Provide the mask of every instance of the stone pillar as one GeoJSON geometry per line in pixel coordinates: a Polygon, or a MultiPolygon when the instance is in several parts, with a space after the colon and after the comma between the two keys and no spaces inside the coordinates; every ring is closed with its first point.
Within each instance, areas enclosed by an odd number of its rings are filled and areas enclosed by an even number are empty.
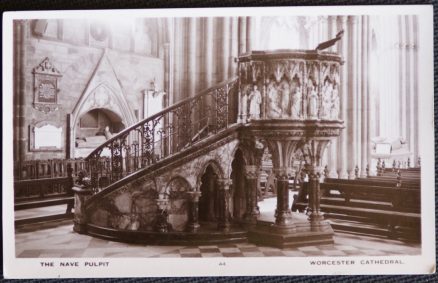
{"type": "Polygon", "coordinates": [[[246,52],[246,40],[247,36],[246,31],[246,17],[240,17],[238,18],[239,24],[239,29],[238,41],[239,39],[238,54],[240,55],[246,52]]]}
{"type": "Polygon", "coordinates": [[[308,187],[309,199],[309,208],[311,212],[309,216],[309,220],[313,222],[314,221],[318,221],[323,220],[323,216],[320,211],[320,172],[321,168],[316,166],[306,165],[306,169],[308,173],[309,179],[308,187]]]}
{"type": "Polygon", "coordinates": [[[276,176],[277,182],[277,208],[275,212],[275,224],[278,226],[288,226],[292,224],[292,217],[289,202],[289,192],[288,188],[289,182],[287,169],[285,168],[275,169],[274,167],[274,172],[276,176]]]}
{"type": "MultiPolygon", "coordinates": [[[[338,174],[339,178],[346,179],[348,178],[347,165],[348,167],[348,157],[347,153],[348,143],[348,133],[345,129],[341,134],[339,138],[338,149],[339,154],[338,163],[339,170],[338,174]]],[[[340,108],[340,118],[345,121],[347,119],[348,99],[348,67],[346,63],[344,63],[341,68],[340,89],[340,99],[341,103],[340,108]]],[[[338,29],[344,29],[344,38],[339,42],[340,48],[340,53],[345,61],[348,54],[348,49],[349,31],[347,27],[347,16],[338,16],[338,29]]]]}
{"type": "Polygon", "coordinates": [[[199,210],[198,212],[199,206],[199,199],[201,195],[201,192],[197,191],[189,191],[188,193],[187,191],[188,197],[188,202],[189,210],[187,226],[186,230],[190,232],[196,232],[199,228],[200,227],[199,222],[199,210]]]}
{"type": "Polygon", "coordinates": [[[346,132],[348,141],[348,174],[349,172],[348,179],[355,179],[354,169],[357,164],[357,137],[356,133],[357,115],[357,84],[358,80],[357,75],[357,58],[358,54],[357,49],[357,16],[349,16],[348,21],[349,30],[348,35],[349,35],[348,40],[351,44],[349,50],[347,65],[348,64],[347,68],[349,76],[349,78],[343,82],[348,82],[347,97],[347,117],[343,117],[343,119],[347,124],[346,132]]]}
{"type": "Polygon", "coordinates": [[[245,188],[246,192],[246,197],[247,201],[246,208],[246,212],[244,218],[246,223],[251,224],[255,224],[258,216],[260,212],[259,211],[257,205],[257,195],[259,176],[259,166],[253,165],[245,165],[245,174],[247,187],[245,188]]]}
{"type": "Polygon", "coordinates": [[[81,186],[77,185],[72,188],[74,192],[74,203],[75,201],[74,210],[74,223],[73,230],[76,232],[81,234],[86,233],[86,226],[88,222],[85,203],[93,194],[91,189],[85,186],[81,186]]]}
{"type": "Polygon", "coordinates": [[[362,16],[362,72],[361,85],[362,91],[361,102],[362,106],[360,110],[361,120],[362,124],[357,126],[361,129],[361,156],[360,177],[367,177],[366,167],[369,162],[369,133],[369,90],[369,62],[369,44],[368,44],[371,39],[370,33],[368,27],[369,16],[362,16]]]}
{"type": "Polygon", "coordinates": [[[212,17],[208,17],[204,20],[206,20],[205,35],[204,39],[205,41],[205,54],[206,52],[205,59],[205,87],[207,88],[212,86],[213,82],[213,53],[214,49],[213,40],[214,32],[213,23],[213,19],[212,17]]]}
{"type": "Polygon", "coordinates": [[[230,18],[228,17],[224,17],[222,23],[222,45],[221,49],[222,59],[222,66],[221,81],[227,80],[228,79],[230,63],[230,18]]]}
{"type": "Polygon", "coordinates": [[[195,96],[196,92],[196,85],[198,78],[196,75],[197,71],[197,58],[198,54],[197,41],[197,18],[191,17],[189,20],[188,35],[187,33],[188,39],[188,45],[187,52],[186,56],[188,56],[188,66],[187,70],[188,80],[188,92],[187,97],[191,97],[195,96]]]}
{"type": "Polygon", "coordinates": [[[253,46],[252,45],[252,36],[254,36],[253,31],[252,33],[254,23],[254,19],[251,17],[247,17],[246,20],[246,52],[248,52],[252,51],[253,46]]]}
{"type": "Polygon", "coordinates": [[[323,156],[325,149],[330,141],[329,139],[311,139],[302,145],[301,151],[302,150],[304,159],[306,163],[306,171],[308,172],[309,180],[308,188],[309,194],[309,207],[311,211],[309,218],[310,222],[317,222],[324,219],[320,211],[320,187],[321,157],[323,156]]]}
{"type": "Polygon", "coordinates": [[[238,32],[239,27],[238,22],[238,18],[236,17],[232,17],[231,20],[231,28],[230,45],[231,43],[230,50],[230,58],[229,73],[229,77],[235,77],[237,74],[237,62],[234,60],[238,57],[239,53],[239,49],[238,51],[239,45],[239,41],[238,36],[239,30],[238,32]]]}
{"type": "Polygon", "coordinates": [[[229,216],[229,193],[230,185],[232,184],[232,180],[230,179],[219,179],[218,182],[218,190],[219,194],[218,198],[219,214],[218,225],[218,229],[224,231],[224,232],[228,231],[230,227],[229,216]]]}

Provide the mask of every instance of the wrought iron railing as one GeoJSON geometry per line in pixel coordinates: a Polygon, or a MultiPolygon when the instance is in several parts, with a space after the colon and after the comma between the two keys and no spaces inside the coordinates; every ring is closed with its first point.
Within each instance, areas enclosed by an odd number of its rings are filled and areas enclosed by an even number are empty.
{"type": "Polygon", "coordinates": [[[158,113],[139,122],[123,130],[95,149],[87,158],[92,189],[96,192],[101,190],[110,184],[124,177],[183,150],[211,135],[223,130],[237,121],[237,79],[235,78],[203,91],[193,97],[186,99],[167,108],[158,113]],[[107,159],[101,158],[107,155],[107,159]]]}

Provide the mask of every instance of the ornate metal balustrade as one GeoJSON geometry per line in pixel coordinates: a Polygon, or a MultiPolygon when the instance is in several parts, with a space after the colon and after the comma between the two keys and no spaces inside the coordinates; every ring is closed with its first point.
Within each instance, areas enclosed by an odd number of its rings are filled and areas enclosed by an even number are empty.
{"type": "Polygon", "coordinates": [[[110,184],[124,177],[174,154],[186,149],[195,143],[209,136],[227,128],[229,124],[235,123],[237,119],[237,110],[232,105],[237,105],[237,79],[233,79],[201,92],[192,98],[186,99],[167,108],[160,112],[125,129],[94,150],[86,159],[88,163],[92,189],[96,192],[110,184]],[[104,160],[102,156],[109,156],[104,160]]]}

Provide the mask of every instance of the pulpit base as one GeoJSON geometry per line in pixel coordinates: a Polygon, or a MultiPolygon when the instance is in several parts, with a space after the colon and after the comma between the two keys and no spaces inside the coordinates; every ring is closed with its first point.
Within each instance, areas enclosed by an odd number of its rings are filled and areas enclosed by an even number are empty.
{"type": "Polygon", "coordinates": [[[310,246],[332,244],[334,243],[333,237],[334,233],[332,228],[327,221],[320,221],[314,223],[300,217],[301,219],[294,218],[293,223],[288,227],[279,227],[272,221],[258,220],[256,226],[248,232],[248,238],[249,242],[259,245],[273,246],[279,248],[290,248],[300,246],[310,246]]]}

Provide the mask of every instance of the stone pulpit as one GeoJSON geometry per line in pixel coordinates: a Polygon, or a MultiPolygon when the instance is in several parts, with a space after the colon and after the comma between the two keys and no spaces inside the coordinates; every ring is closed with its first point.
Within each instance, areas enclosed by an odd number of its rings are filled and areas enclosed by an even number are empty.
{"type": "Polygon", "coordinates": [[[257,242],[282,247],[301,245],[309,241],[316,243],[331,243],[333,231],[328,223],[324,221],[319,209],[319,175],[321,171],[321,160],[325,149],[331,140],[339,136],[344,123],[339,119],[340,107],[339,96],[341,57],[334,53],[315,50],[279,50],[275,51],[253,51],[238,58],[239,78],[239,122],[246,124],[245,137],[263,143],[269,150],[272,156],[273,169],[277,179],[277,207],[273,223],[258,221],[250,234],[250,240],[257,242]],[[294,174],[293,162],[298,159],[304,162],[309,179],[309,217],[293,216],[290,209],[288,181],[294,174]]]}

